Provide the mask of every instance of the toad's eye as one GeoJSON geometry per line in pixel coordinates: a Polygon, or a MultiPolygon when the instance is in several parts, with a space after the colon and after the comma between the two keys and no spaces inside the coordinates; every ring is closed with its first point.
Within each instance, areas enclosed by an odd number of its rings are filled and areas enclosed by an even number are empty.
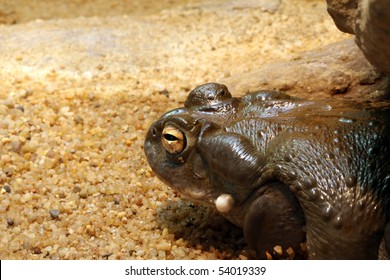
{"type": "Polygon", "coordinates": [[[177,154],[181,152],[185,149],[186,143],[186,139],[183,132],[174,126],[172,125],[166,125],[163,130],[161,140],[164,147],[167,151],[168,153],[173,154],[177,154]]]}

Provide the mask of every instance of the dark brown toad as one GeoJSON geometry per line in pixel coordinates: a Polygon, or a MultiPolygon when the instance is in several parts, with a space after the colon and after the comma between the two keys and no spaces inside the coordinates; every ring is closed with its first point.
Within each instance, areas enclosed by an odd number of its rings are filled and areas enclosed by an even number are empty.
{"type": "Polygon", "coordinates": [[[169,111],[149,127],[144,148],[150,166],[160,179],[176,190],[192,199],[207,203],[232,222],[244,228],[245,241],[263,257],[277,245],[297,250],[300,243],[306,241],[309,259],[377,259],[379,246],[384,236],[388,253],[390,245],[390,112],[385,110],[362,110],[350,105],[297,99],[279,92],[269,91],[256,92],[240,98],[233,98],[224,85],[211,83],[197,87],[189,94],[184,107],[169,111]]]}

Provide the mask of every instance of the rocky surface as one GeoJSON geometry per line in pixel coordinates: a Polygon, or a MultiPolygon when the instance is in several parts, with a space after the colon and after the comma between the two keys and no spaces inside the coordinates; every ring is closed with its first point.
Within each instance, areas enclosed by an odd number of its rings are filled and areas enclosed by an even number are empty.
{"type": "MultiPolygon", "coordinates": [[[[181,198],[157,179],[146,163],[142,149],[145,134],[149,124],[165,111],[182,105],[189,90],[202,83],[230,79],[237,95],[246,91],[244,79],[240,85],[235,77],[251,75],[264,67],[271,69],[274,62],[287,65],[299,60],[300,52],[322,47],[349,37],[338,31],[326,11],[326,3],[320,0],[260,1],[261,6],[253,7],[253,1],[190,1],[167,1],[167,6],[162,6],[161,1],[131,1],[136,7],[123,0],[97,1],[58,1],[2,1],[0,8],[0,119],[0,259],[245,259],[254,257],[243,242],[241,231],[205,207],[192,204],[181,198]]],[[[317,98],[315,81],[310,90],[295,83],[296,95],[317,98]]],[[[363,79],[357,78],[349,87],[340,82],[336,86],[347,93],[340,96],[353,98],[353,90],[363,79]]],[[[285,87],[286,83],[269,74],[270,88],[285,87]]],[[[247,76],[248,84],[259,83],[259,74],[255,74],[252,80],[247,76]]],[[[365,73],[375,80],[378,74],[367,68],[365,73]]],[[[334,93],[338,91],[332,84],[327,86],[334,93]]],[[[352,74],[348,70],[342,79],[352,74]]],[[[329,97],[329,91],[324,91],[324,97],[329,97]]]]}
{"type": "Polygon", "coordinates": [[[333,18],[336,25],[341,31],[355,34],[356,38],[356,42],[368,60],[376,67],[388,75],[390,75],[390,52],[389,48],[390,42],[390,2],[386,0],[327,0],[329,13],[333,18]]]}
{"type": "Polygon", "coordinates": [[[315,99],[325,99],[331,97],[360,99],[360,100],[388,98],[389,86],[389,78],[384,75],[367,61],[361,51],[351,38],[322,48],[300,54],[288,61],[277,62],[266,65],[243,75],[238,75],[222,80],[231,90],[237,94],[242,94],[260,89],[273,89],[282,91],[292,95],[301,96],[303,92],[308,98],[315,99]]]}

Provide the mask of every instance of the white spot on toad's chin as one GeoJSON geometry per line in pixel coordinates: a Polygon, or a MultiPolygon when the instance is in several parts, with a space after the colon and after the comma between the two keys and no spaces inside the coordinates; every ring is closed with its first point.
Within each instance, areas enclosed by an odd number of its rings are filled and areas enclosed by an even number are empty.
{"type": "Polygon", "coordinates": [[[233,207],[235,202],[233,198],[230,194],[221,194],[215,201],[216,208],[219,212],[224,213],[226,213],[230,211],[233,207]]]}

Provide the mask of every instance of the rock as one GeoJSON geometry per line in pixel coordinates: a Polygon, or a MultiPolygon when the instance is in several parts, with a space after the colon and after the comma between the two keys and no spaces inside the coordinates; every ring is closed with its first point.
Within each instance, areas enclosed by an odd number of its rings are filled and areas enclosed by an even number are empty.
{"type": "Polygon", "coordinates": [[[12,218],[8,218],[7,221],[8,226],[13,226],[14,224],[14,219],[12,218]]]}
{"type": "Polygon", "coordinates": [[[58,209],[53,209],[49,210],[50,215],[52,219],[57,219],[60,213],[60,210],[58,209]]]}
{"type": "Polygon", "coordinates": [[[355,19],[356,17],[358,2],[357,0],[327,0],[328,7],[327,8],[328,12],[333,19],[338,29],[342,31],[347,33],[354,34],[355,19]]]}
{"type": "Polygon", "coordinates": [[[355,34],[355,40],[357,44],[363,52],[369,62],[388,75],[390,75],[390,16],[390,1],[386,0],[327,0],[329,13],[332,17],[337,27],[344,32],[355,34]]]}
{"type": "Polygon", "coordinates": [[[7,193],[11,193],[11,189],[9,185],[4,185],[3,188],[7,193]]]}
{"type": "Polygon", "coordinates": [[[256,70],[242,75],[230,77],[223,80],[233,94],[241,95],[251,91],[263,89],[269,89],[280,90],[289,94],[307,98],[327,98],[333,95],[346,95],[350,97],[376,98],[385,96],[389,83],[389,79],[383,75],[370,64],[359,49],[355,44],[352,39],[348,39],[313,51],[305,52],[293,60],[266,65],[256,70]]]}
{"type": "Polygon", "coordinates": [[[355,34],[356,36],[356,42],[363,52],[368,60],[388,75],[390,75],[390,1],[386,0],[373,0],[369,1],[363,1],[359,13],[360,17],[356,22],[355,34]]]}

